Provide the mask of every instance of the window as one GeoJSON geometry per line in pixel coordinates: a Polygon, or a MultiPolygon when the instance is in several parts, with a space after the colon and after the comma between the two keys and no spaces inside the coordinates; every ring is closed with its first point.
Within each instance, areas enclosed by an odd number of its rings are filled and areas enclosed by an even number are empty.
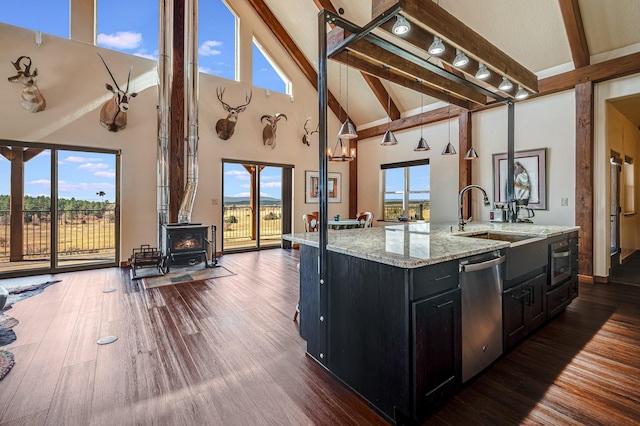
{"type": "Polygon", "coordinates": [[[288,78],[284,74],[269,57],[265,51],[260,45],[254,37],[253,41],[252,62],[252,77],[254,86],[260,87],[282,93],[291,94],[290,85],[288,78]]]}
{"type": "Polygon", "coordinates": [[[97,45],[103,47],[155,60],[158,56],[158,36],[159,8],[157,0],[138,0],[134,2],[127,0],[97,0],[97,45]],[[141,9],[145,13],[140,13],[141,9]]]}
{"type": "Polygon", "coordinates": [[[634,186],[635,177],[633,160],[631,157],[625,156],[624,164],[623,168],[624,180],[624,191],[625,195],[624,204],[624,214],[630,214],[635,213],[635,201],[634,197],[635,191],[635,184],[634,186]]]}
{"type": "Polygon", "coordinates": [[[53,35],[65,38],[69,38],[69,28],[70,4],[69,0],[34,0],[26,4],[19,5],[16,3],[12,5],[7,4],[3,4],[0,21],[13,25],[34,30],[39,30],[44,33],[53,35]]]}
{"type": "Polygon", "coordinates": [[[391,220],[399,218],[405,218],[411,220],[430,220],[430,172],[429,159],[414,161],[381,165],[384,185],[384,206],[383,211],[384,219],[391,220]]]}
{"type": "Polygon", "coordinates": [[[237,80],[236,60],[238,19],[225,3],[220,0],[200,1],[198,13],[198,28],[199,50],[198,63],[200,72],[232,80],[237,80]]]}

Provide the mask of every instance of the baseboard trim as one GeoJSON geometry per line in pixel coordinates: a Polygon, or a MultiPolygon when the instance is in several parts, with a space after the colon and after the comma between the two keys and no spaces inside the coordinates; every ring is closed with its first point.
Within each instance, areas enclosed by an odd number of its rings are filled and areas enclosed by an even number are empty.
{"type": "Polygon", "coordinates": [[[593,276],[593,282],[597,284],[607,284],[608,282],[608,277],[597,276],[593,276]]]}

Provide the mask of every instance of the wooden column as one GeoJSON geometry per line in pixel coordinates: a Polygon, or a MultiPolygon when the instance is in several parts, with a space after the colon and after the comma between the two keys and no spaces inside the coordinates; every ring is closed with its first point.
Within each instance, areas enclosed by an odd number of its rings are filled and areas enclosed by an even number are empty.
{"type": "Polygon", "coordinates": [[[169,143],[169,223],[176,223],[178,219],[178,214],[184,193],[185,180],[184,173],[185,164],[184,123],[185,110],[184,91],[184,64],[185,4],[184,0],[174,0],[173,29],[172,82],[170,124],[171,133],[169,143]]]}
{"type": "MultiPolygon", "coordinates": [[[[461,111],[458,118],[459,124],[459,191],[472,183],[472,164],[474,160],[465,160],[465,155],[472,145],[472,115],[471,111],[461,111]]],[[[465,219],[471,216],[471,191],[467,191],[463,200],[463,215],[465,219]]]]}
{"type": "Polygon", "coordinates": [[[23,260],[23,250],[24,246],[23,237],[23,225],[24,219],[23,215],[24,203],[24,151],[22,147],[12,147],[11,164],[10,217],[11,222],[10,227],[11,234],[10,243],[10,262],[19,262],[23,260]]]}
{"type": "MultiPolygon", "coordinates": [[[[257,239],[256,215],[259,213],[256,210],[258,205],[258,201],[259,191],[257,191],[257,179],[258,171],[256,166],[252,166],[243,164],[243,166],[250,176],[250,208],[251,214],[250,223],[251,231],[250,236],[252,241],[257,239]]],[[[260,172],[264,167],[264,166],[260,167],[260,172]]]]}
{"type": "MultiPolygon", "coordinates": [[[[592,81],[577,84],[575,88],[576,96],[576,189],[575,224],[581,227],[578,246],[579,274],[593,276],[593,231],[594,227],[593,196],[594,185],[593,180],[594,140],[594,127],[593,123],[594,109],[594,86],[592,81]]],[[[609,226],[608,222],[602,226],[609,226]]]]}

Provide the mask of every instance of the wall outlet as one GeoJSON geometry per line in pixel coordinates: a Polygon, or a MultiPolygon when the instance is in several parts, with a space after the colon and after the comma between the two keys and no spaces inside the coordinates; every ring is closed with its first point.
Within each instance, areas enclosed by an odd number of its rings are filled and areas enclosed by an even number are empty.
{"type": "Polygon", "coordinates": [[[219,200],[216,198],[212,198],[211,201],[211,205],[218,205],[219,200]]]}
{"type": "Polygon", "coordinates": [[[561,198],[561,206],[568,206],[568,198],[561,198]]]}

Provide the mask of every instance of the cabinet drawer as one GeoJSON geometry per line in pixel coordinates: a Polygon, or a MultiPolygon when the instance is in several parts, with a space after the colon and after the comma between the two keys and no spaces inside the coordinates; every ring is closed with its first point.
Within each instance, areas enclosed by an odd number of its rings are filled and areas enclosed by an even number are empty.
{"type": "Polygon", "coordinates": [[[451,261],[410,270],[413,275],[411,280],[410,293],[410,300],[416,300],[425,297],[438,294],[458,287],[458,261],[451,261]]]}
{"type": "Polygon", "coordinates": [[[555,288],[547,292],[547,318],[551,318],[564,309],[571,301],[571,292],[573,284],[573,280],[567,280],[567,281],[555,288]]]}

